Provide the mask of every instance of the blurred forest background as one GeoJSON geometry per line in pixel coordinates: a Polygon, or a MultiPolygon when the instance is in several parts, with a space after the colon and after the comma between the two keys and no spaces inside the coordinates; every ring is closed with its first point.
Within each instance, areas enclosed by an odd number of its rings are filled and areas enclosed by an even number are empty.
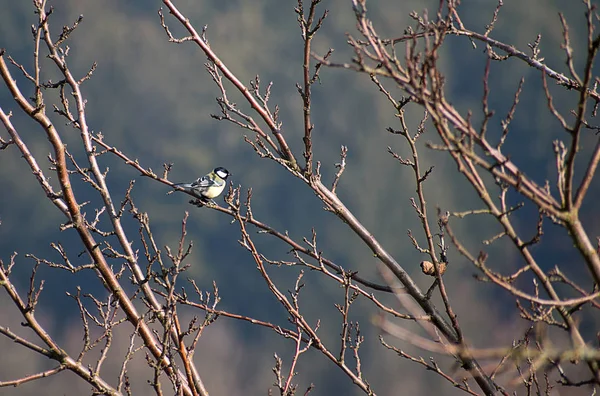
{"type": "MultiPolygon", "coordinates": [[[[91,79],[83,85],[89,127],[133,159],[161,174],[163,162],[175,164],[168,178],[174,182],[191,181],[220,165],[230,169],[232,184],[253,189],[253,208],[255,217],[298,240],[316,230],[320,247],[327,257],[369,279],[381,282],[372,254],[338,218],[322,210],[322,203],[301,183],[272,161],[260,159],[243,139],[244,131],[209,116],[220,112],[214,100],[220,94],[204,68],[205,56],[195,45],[169,43],[157,16],[160,1],[127,1],[60,0],[51,3],[55,10],[51,24],[57,34],[83,14],[83,22],[69,40],[71,70],[83,77],[94,61],[99,64],[91,79]]],[[[421,254],[413,247],[406,231],[412,228],[419,239],[419,220],[408,200],[416,194],[412,173],[387,154],[387,146],[404,155],[410,154],[403,140],[385,131],[389,126],[398,128],[393,109],[366,76],[347,71],[324,68],[313,90],[314,149],[327,185],[333,178],[341,144],[348,147],[347,168],[337,189],[342,200],[426,291],[433,279],[420,273],[421,254]]],[[[132,195],[140,211],[148,212],[158,245],[176,247],[185,210],[190,212],[187,237],[195,243],[188,274],[203,289],[211,291],[214,280],[220,288],[220,308],[285,325],[287,316],[268,291],[249,254],[238,245],[239,227],[216,211],[189,205],[187,194],[167,194],[169,187],[140,175],[115,157],[103,156],[99,164],[111,169],[107,179],[115,201],[121,200],[131,179],[137,180],[132,195]]],[[[302,80],[302,43],[293,1],[225,1],[181,0],[175,3],[197,29],[208,24],[207,36],[212,48],[245,84],[258,74],[263,84],[273,81],[271,104],[278,104],[287,140],[298,154],[302,149],[302,102],[294,85],[302,80]]],[[[38,183],[14,147],[0,152],[0,257],[6,262],[17,251],[16,284],[26,289],[33,261],[24,256],[57,257],[49,243],[60,241],[75,258],[80,249],[74,231],[57,232],[64,218],[40,192],[38,183]]],[[[221,318],[203,334],[195,359],[208,388],[215,395],[264,394],[273,382],[273,352],[285,358],[293,353],[293,344],[248,323],[221,318]]],[[[521,76],[526,82],[504,151],[537,182],[556,179],[551,142],[565,133],[549,112],[539,73],[515,58],[491,65],[490,106],[498,115],[489,127],[500,130],[500,120],[509,110],[521,76]]],[[[567,74],[558,12],[563,12],[570,27],[576,68],[581,69],[585,44],[584,7],[578,0],[505,0],[492,36],[527,52],[539,33],[546,65],[567,74]]],[[[475,347],[507,345],[529,325],[519,319],[513,296],[489,284],[477,282],[472,275],[478,272],[451,248],[449,269],[444,278],[467,339],[475,347]]],[[[379,395],[460,394],[437,376],[381,347],[369,303],[360,300],[352,313],[366,337],[363,360],[365,374],[379,395]]],[[[68,349],[77,350],[81,340],[80,317],[73,301],[64,292],[75,292],[77,286],[101,296],[106,291],[91,274],[78,276],[43,268],[41,274],[46,281],[38,312],[49,330],[68,349]]],[[[466,37],[450,37],[441,54],[447,95],[459,111],[473,110],[473,124],[481,121],[482,82],[486,59],[484,44],[474,49],[466,37]]],[[[453,211],[481,208],[477,197],[445,153],[421,149],[422,165],[435,167],[424,188],[429,207],[453,211]]],[[[0,47],[26,66],[31,64],[31,26],[36,20],[30,1],[0,0],[0,47]]],[[[346,43],[346,33],[355,31],[356,20],[349,1],[323,1],[321,7],[331,11],[314,42],[314,53],[322,54],[334,47],[333,61],[346,62],[354,55],[346,43]]],[[[313,350],[301,359],[297,367],[300,390],[314,382],[312,395],[361,394],[336,367],[313,350]]],[[[410,11],[436,10],[439,2],[378,0],[369,3],[369,15],[382,36],[397,37],[411,24],[410,11]]],[[[343,300],[343,290],[320,275],[307,273],[301,302],[309,323],[338,314],[333,303],[343,300]]],[[[51,364],[0,337],[0,380],[41,370],[51,364]]],[[[48,379],[0,391],[5,395],[86,394],[90,386],[68,372],[48,379]]],[[[547,223],[542,242],[532,250],[545,269],[574,260],[572,246],[564,231],[547,223]]],[[[0,106],[14,113],[12,121],[40,160],[51,151],[43,131],[21,113],[5,86],[0,87],[0,106]]],[[[499,232],[492,221],[477,217],[453,224],[472,252],[484,248],[480,241],[499,232]]],[[[497,4],[493,1],[463,0],[459,8],[464,26],[483,33],[497,4]]],[[[600,188],[596,180],[580,215],[590,236],[600,235],[600,188]]],[[[507,241],[484,247],[490,254],[490,265],[508,270],[521,266],[520,257],[507,241]]],[[[285,260],[289,248],[267,235],[255,235],[255,242],[267,258],[285,260]]],[[[0,323],[18,330],[21,319],[4,293],[0,293],[0,323]]],[[[556,107],[565,114],[576,104],[578,93],[552,87],[556,107]]],[[[537,210],[526,207],[513,218],[517,226],[534,236],[537,210]]],[[[283,290],[292,289],[298,269],[283,267],[270,269],[283,290]]],[[[340,330],[337,322],[324,322],[319,332],[326,342],[338,339],[340,330]]],[[[78,143],[79,134],[56,115],[51,115],[68,142],[78,143]]],[[[587,340],[597,332],[600,320],[597,315],[579,326],[587,340]]],[[[414,131],[422,115],[419,107],[407,107],[407,117],[414,131]]],[[[427,359],[430,353],[398,341],[397,346],[427,359]]],[[[592,133],[581,143],[583,157],[595,138],[592,133]]],[[[175,37],[183,35],[180,25],[166,18],[175,37]]],[[[577,261],[571,276],[579,280],[585,273],[577,261]]],[[[427,132],[418,144],[437,141],[437,135],[427,132]]],[[[137,235],[137,223],[125,223],[131,235],[137,235]]],[[[135,388],[142,395],[146,386],[141,379],[135,388]]],[[[26,86],[23,77],[14,71],[22,88],[26,86]]],[[[85,253],[78,258],[80,264],[90,260],[85,253]]],[[[523,200],[514,195],[509,197],[513,204],[523,200]]],[[[418,325],[405,325],[418,332],[418,325]]],[[[80,196],[86,198],[82,182],[80,196]]]]}

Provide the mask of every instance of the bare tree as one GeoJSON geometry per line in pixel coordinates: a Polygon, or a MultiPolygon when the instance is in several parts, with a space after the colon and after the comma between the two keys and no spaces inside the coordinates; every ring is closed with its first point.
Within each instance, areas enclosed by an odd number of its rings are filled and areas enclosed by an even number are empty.
{"type": "Polygon", "coordinates": [[[216,212],[239,227],[240,242],[264,280],[264,293],[272,295],[287,314],[287,326],[218,308],[221,299],[216,281],[211,292],[204,291],[192,280],[182,281],[193,246],[186,241],[188,216],[183,217],[178,247],[162,251],[152,232],[149,215],[138,209],[132,197],[133,179],[119,204],[98,159],[124,164],[157,183],[178,189],[168,178],[173,166],[167,163],[160,175],[112,143],[110,137],[93,131],[87,120],[85,85],[96,69],[95,63],[85,75],[77,77],[69,66],[69,40],[82,22],[82,16],[55,36],[50,29],[53,13],[46,0],[33,1],[37,19],[33,25],[33,67],[10,56],[10,48],[0,50],[0,76],[21,112],[38,123],[52,152],[46,160],[35,156],[30,148],[41,138],[22,133],[11,121],[10,103],[1,105],[0,116],[8,136],[0,139],[1,150],[18,150],[45,196],[65,218],[60,231],[74,231],[90,263],[75,265],[73,255],[60,242],[52,245],[60,261],[28,255],[34,262],[27,291],[17,287],[13,272],[20,259],[16,252],[0,264],[0,284],[22,316],[24,329],[18,332],[0,323],[0,333],[22,347],[56,362],[53,368],[16,379],[0,379],[0,386],[18,386],[69,370],[88,383],[96,394],[133,394],[129,374],[135,357],[143,354],[149,370],[147,379],[156,394],[207,395],[212,392],[194,360],[201,335],[219,317],[248,322],[292,342],[290,361],[275,354],[273,387],[263,387],[281,395],[308,394],[319,385],[297,383],[298,364],[311,349],[337,368],[361,393],[376,394],[379,383],[369,379],[362,367],[378,363],[363,359],[364,327],[375,326],[381,333],[379,347],[437,374],[449,386],[469,394],[550,394],[556,386],[597,389],[600,384],[600,353],[593,341],[593,331],[582,330],[581,322],[591,321],[600,305],[600,238],[585,228],[581,210],[591,190],[600,157],[599,127],[593,123],[600,98],[593,66],[600,44],[598,15],[590,0],[580,3],[587,31],[585,54],[574,54],[568,21],[559,15],[568,74],[557,72],[542,55],[539,35],[526,51],[492,38],[496,23],[502,18],[503,1],[499,1],[483,33],[468,29],[462,22],[458,0],[440,1],[438,9],[410,14],[415,23],[396,36],[384,37],[370,20],[366,0],[352,0],[357,30],[346,38],[355,55],[350,61],[334,61],[333,50],[317,54],[312,47],[329,15],[318,0],[298,1],[295,10],[303,43],[301,81],[295,88],[302,101],[302,153],[296,151],[271,93],[272,83],[264,84],[258,76],[246,84],[209,44],[206,26],[199,30],[171,0],[164,0],[157,20],[171,43],[192,45],[208,58],[205,67],[218,90],[219,121],[229,122],[244,132],[242,138],[260,158],[269,160],[298,180],[374,254],[380,282],[331,260],[319,244],[318,229],[299,241],[261,220],[252,210],[252,189],[230,184],[222,206],[189,192],[193,206],[216,212]],[[398,123],[387,131],[403,140],[409,156],[387,147],[389,154],[413,174],[411,209],[421,224],[418,232],[408,230],[409,241],[423,257],[420,276],[432,279],[428,288],[420,287],[410,264],[393,255],[355,215],[338,193],[349,160],[347,147],[342,145],[338,160],[316,158],[312,112],[313,92],[324,70],[340,73],[357,72],[356,78],[367,78],[386,99],[398,123]],[[508,113],[499,120],[490,106],[492,64],[506,65],[509,58],[527,64],[541,81],[548,111],[565,130],[546,155],[554,166],[555,180],[538,180],[526,173],[505,147],[526,80],[519,80],[508,113]],[[513,296],[520,316],[531,325],[509,345],[474,345],[467,337],[451,296],[462,287],[445,280],[455,261],[468,259],[480,280],[513,296]],[[36,316],[44,284],[41,267],[71,273],[90,272],[107,291],[102,298],[78,287],[65,289],[79,311],[84,336],[79,353],[68,353],[36,316]],[[480,121],[452,105],[439,61],[450,37],[469,41],[474,48],[485,47],[480,121]],[[426,148],[450,157],[484,206],[461,211],[428,205],[427,186],[435,169],[421,159],[426,148]],[[302,302],[306,271],[321,275],[331,287],[343,289],[343,301],[324,301],[335,307],[340,316],[311,321],[302,302]],[[560,227],[572,245],[572,262],[553,266],[540,262],[534,250],[548,227],[560,227]],[[475,216],[491,218],[500,232],[477,231],[482,243],[475,252],[453,225],[475,216]],[[511,273],[490,264],[493,245],[507,241],[524,264],[511,273]],[[117,331],[126,331],[130,342],[115,376],[103,369],[117,331]],[[293,258],[272,258],[258,247],[254,230],[287,246],[293,258]],[[521,208],[536,210],[539,219],[526,231],[514,224],[521,208]],[[565,90],[578,92],[568,115],[556,108],[554,99],[565,90]],[[373,324],[351,320],[356,301],[368,302],[373,324]],[[275,280],[272,272],[299,269],[293,287],[275,280]],[[320,321],[334,322],[340,330],[339,337],[323,336],[320,321]],[[428,361],[402,348],[408,344],[439,356],[428,361]],[[79,133],[78,146],[65,144],[70,127],[79,133]],[[59,76],[57,81],[48,80],[46,56],[59,76]],[[407,108],[418,109],[423,116],[417,123],[407,116],[407,108]],[[322,176],[321,168],[336,163],[332,180],[322,176]],[[94,193],[92,216],[84,210],[89,190],[94,193]],[[424,136],[435,136],[439,143],[422,143],[424,136]],[[132,222],[137,224],[138,234],[125,232],[132,222]],[[173,25],[186,32],[183,37],[172,34],[173,25]],[[593,142],[593,148],[582,151],[582,141],[593,142]],[[53,111],[69,128],[56,124],[53,111]],[[32,98],[25,97],[24,90],[34,89],[32,98]],[[585,279],[571,276],[585,270],[585,279]],[[73,182],[82,179],[85,189],[73,182]]]}

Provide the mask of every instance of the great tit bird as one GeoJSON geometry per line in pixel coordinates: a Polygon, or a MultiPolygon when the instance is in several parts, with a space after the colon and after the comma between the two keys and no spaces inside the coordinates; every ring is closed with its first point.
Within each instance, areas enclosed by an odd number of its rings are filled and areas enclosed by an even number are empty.
{"type": "Polygon", "coordinates": [[[216,167],[213,171],[191,183],[179,183],[174,185],[182,188],[186,191],[191,192],[202,198],[203,201],[208,201],[220,195],[226,186],[226,180],[230,175],[229,171],[222,167],[216,167]]]}

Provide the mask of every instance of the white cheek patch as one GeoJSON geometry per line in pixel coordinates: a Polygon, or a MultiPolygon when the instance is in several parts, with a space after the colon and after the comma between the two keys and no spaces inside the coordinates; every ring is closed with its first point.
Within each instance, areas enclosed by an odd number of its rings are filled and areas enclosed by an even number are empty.
{"type": "Polygon", "coordinates": [[[229,174],[224,171],[220,170],[216,172],[218,176],[224,179],[227,178],[228,175],[229,174]]]}

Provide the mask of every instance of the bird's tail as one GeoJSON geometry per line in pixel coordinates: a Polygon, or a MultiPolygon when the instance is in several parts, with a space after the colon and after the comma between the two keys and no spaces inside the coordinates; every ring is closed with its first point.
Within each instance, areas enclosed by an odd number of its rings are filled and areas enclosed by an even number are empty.
{"type": "Polygon", "coordinates": [[[173,186],[184,188],[182,189],[191,189],[192,187],[192,183],[177,183],[173,186]]]}

